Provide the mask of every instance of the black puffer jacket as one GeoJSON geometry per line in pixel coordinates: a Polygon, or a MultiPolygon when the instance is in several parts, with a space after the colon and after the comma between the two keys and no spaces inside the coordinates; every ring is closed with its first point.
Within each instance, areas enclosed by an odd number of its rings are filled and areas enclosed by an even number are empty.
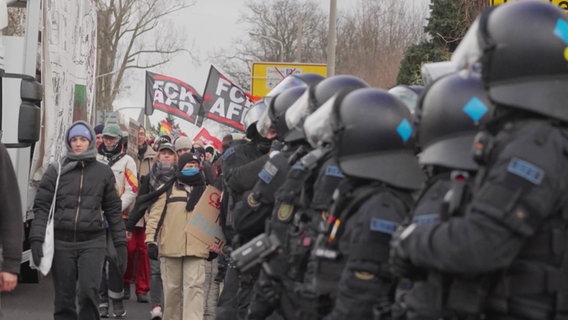
{"type": "MultiPolygon", "coordinates": [[[[117,246],[126,244],[124,229],[124,224],[121,218],[121,201],[114,187],[115,181],[112,170],[106,165],[98,162],[94,159],[80,161],[76,168],[64,174],[60,178],[56,201],[56,210],[54,216],[55,239],[74,242],[92,239],[104,233],[105,229],[105,216],[109,223],[111,234],[114,242],[117,246]]],[[[30,233],[30,241],[38,240],[42,242],[45,234],[45,228],[57,176],[56,166],[50,165],[40,183],[34,204],[34,212],[35,216],[30,233]]]]}

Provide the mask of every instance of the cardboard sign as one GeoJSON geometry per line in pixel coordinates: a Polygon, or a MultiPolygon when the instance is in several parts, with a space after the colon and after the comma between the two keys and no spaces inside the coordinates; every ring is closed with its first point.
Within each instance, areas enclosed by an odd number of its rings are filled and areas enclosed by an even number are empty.
{"type": "Polygon", "coordinates": [[[138,155],[138,134],[140,127],[139,123],[135,121],[132,119],[130,119],[129,124],[128,131],[128,135],[127,154],[134,158],[132,159],[137,159],[138,155]]]}
{"type": "Polygon", "coordinates": [[[190,216],[185,228],[185,232],[207,245],[218,245],[222,251],[225,244],[225,239],[220,226],[220,208],[221,192],[216,188],[211,186],[207,186],[201,197],[190,216]]]}

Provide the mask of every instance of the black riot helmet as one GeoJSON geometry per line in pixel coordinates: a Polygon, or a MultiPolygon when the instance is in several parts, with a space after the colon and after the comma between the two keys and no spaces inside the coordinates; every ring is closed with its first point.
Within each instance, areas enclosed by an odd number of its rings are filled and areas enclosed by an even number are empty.
{"type": "Polygon", "coordinates": [[[419,189],[424,179],[423,173],[414,154],[414,147],[413,129],[410,112],[401,100],[381,89],[371,88],[365,88],[352,91],[334,103],[333,110],[335,120],[331,121],[334,127],[334,144],[339,165],[344,175],[381,181],[399,188],[414,190],[419,189]]]}
{"type": "Polygon", "coordinates": [[[488,88],[489,98],[499,106],[504,106],[526,110],[568,122],[568,16],[557,6],[545,2],[527,1],[507,3],[491,9],[483,11],[479,18],[473,24],[452,56],[452,60],[461,68],[472,67],[481,71],[483,81],[488,88]]]}
{"type": "Polygon", "coordinates": [[[257,123],[257,127],[258,131],[262,136],[266,136],[267,132],[271,129],[276,130],[277,139],[283,140],[289,131],[285,119],[285,112],[307,89],[307,87],[299,86],[301,87],[293,87],[285,90],[277,95],[272,99],[267,111],[257,123]]]}
{"type": "Polygon", "coordinates": [[[253,106],[249,108],[243,120],[243,124],[247,138],[252,139],[259,134],[256,127],[257,122],[267,110],[267,107],[263,100],[258,100],[253,106]]]}
{"type": "Polygon", "coordinates": [[[478,131],[480,125],[487,123],[494,113],[494,108],[478,75],[467,72],[460,72],[443,77],[431,84],[418,104],[415,115],[417,144],[421,147],[422,151],[419,155],[419,161],[421,165],[431,165],[447,167],[451,169],[472,170],[477,170],[478,166],[474,160],[471,152],[474,138],[478,131]]]}
{"type": "Polygon", "coordinates": [[[354,76],[348,75],[339,75],[327,78],[306,90],[286,112],[285,118],[287,126],[291,131],[286,138],[286,141],[291,141],[299,138],[303,138],[302,127],[307,116],[311,114],[331,98],[336,95],[361,88],[368,87],[368,84],[363,80],[354,76]]]}

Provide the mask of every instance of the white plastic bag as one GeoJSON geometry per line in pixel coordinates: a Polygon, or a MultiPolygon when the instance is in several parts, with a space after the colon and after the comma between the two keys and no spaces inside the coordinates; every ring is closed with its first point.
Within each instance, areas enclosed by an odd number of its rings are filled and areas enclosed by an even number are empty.
{"type": "Polygon", "coordinates": [[[45,276],[48,274],[51,268],[54,254],[54,217],[55,207],[61,169],[61,164],[62,163],[58,162],[58,167],[56,183],[53,197],[50,209],[46,226],[46,232],[44,241],[42,245],[43,256],[38,267],[37,263],[33,259],[33,255],[30,259],[30,268],[38,270],[45,276]]]}

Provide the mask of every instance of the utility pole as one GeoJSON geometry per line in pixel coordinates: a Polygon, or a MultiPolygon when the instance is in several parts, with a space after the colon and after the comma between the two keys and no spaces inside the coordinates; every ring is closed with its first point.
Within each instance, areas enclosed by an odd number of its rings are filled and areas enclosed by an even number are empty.
{"type": "Polygon", "coordinates": [[[327,59],[327,76],[329,77],[335,75],[335,59],[336,37],[336,18],[337,0],[330,0],[329,26],[328,33],[327,59]]]}

